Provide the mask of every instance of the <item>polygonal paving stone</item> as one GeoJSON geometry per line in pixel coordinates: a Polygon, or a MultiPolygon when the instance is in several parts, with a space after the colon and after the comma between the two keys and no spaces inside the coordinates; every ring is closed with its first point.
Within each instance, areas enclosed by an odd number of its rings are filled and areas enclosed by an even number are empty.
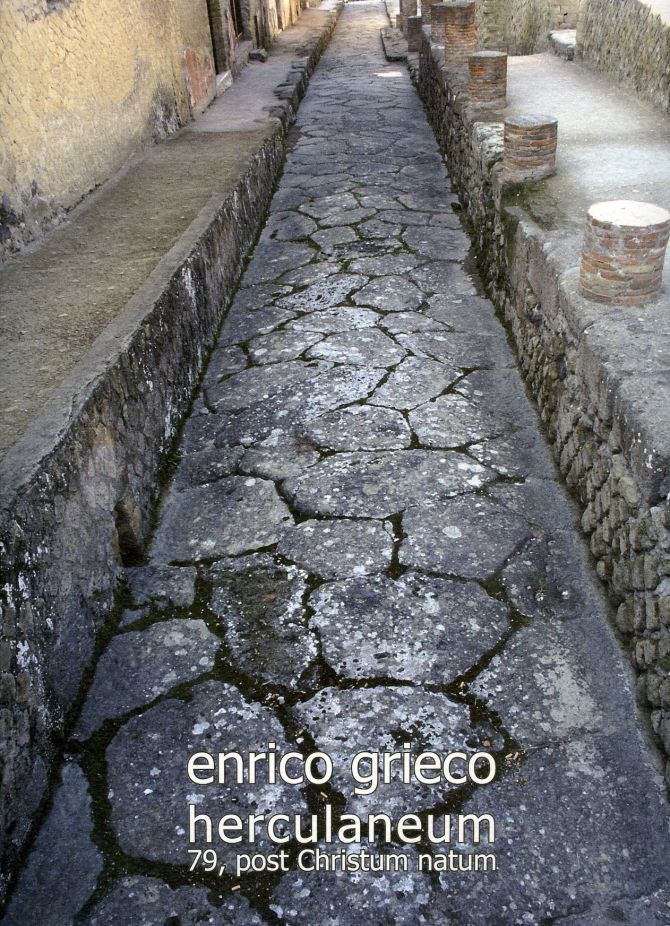
{"type": "MultiPolygon", "coordinates": [[[[287,288],[311,286],[324,281],[339,272],[341,268],[337,262],[328,262],[321,260],[317,260],[309,264],[289,271],[281,277],[281,283],[289,284],[284,288],[287,288]]],[[[283,294],[290,295],[290,291],[283,294]]]]}
{"type": "Polygon", "coordinates": [[[396,313],[385,316],[381,323],[383,328],[392,334],[407,334],[426,331],[434,331],[443,332],[448,329],[445,323],[438,321],[419,311],[404,313],[396,313]]]}
{"type": "Polygon", "coordinates": [[[150,605],[160,610],[164,610],[168,607],[189,608],[193,605],[195,596],[196,569],[192,567],[171,567],[162,565],[130,568],[125,572],[133,605],[139,607],[150,605]]]}
{"type": "Polygon", "coordinates": [[[349,192],[344,192],[305,202],[300,208],[300,211],[316,219],[320,219],[342,210],[349,210],[359,208],[359,203],[355,196],[349,192]]]}
{"type": "Polygon", "coordinates": [[[435,260],[443,260],[464,261],[472,244],[462,230],[452,230],[437,226],[424,226],[422,227],[409,227],[403,234],[403,239],[406,245],[417,253],[426,258],[431,258],[435,260]]]}
{"type": "Polygon", "coordinates": [[[374,393],[370,400],[370,404],[402,410],[410,410],[441,394],[444,390],[457,381],[462,374],[458,368],[435,362],[411,357],[403,361],[374,393]]]}
{"type": "MultiPolygon", "coordinates": [[[[516,770],[509,771],[502,779],[480,789],[458,811],[463,814],[492,814],[496,824],[496,843],[489,847],[485,838],[475,851],[497,853],[498,869],[469,878],[466,892],[462,882],[449,873],[439,875],[446,909],[460,922],[466,921],[471,926],[488,926],[492,923],[555,921],[596,904],[603,910],[611,899],[623,896],[638,897],[659,886],[659,873],[670,870],[670,843],[655,824],[659,813],[667,820],[667,805],[649,771],[639,763],[640,739],[634,735],[631,742],[624,737],[590,737],[563,745],[550,745],[531,753],[516,770]]],[[[435,852],[447,851],[436,845],[435,852]]]]}
{"type": "Polygon", "coordinates": [[[263,365],[294,360],[323,337],[319,332],[311,331],[280,330],[254,339],[249,343],[249,356],[252,362],[257,365],[263,365]]]}
{"type": "Polygon", "coordinates": [[[244,454],[240,464],[240,472],[255,475],[275,481],[296,475],[318,462],[320,456],[312,444],[298,434],[275,429],[263,440],[249,448],[244,454]]]}
{"type": "Polygon", "coordinates": [[[217,347],[213,352],[208,362],[205,377],[206,381],[215,381],[223,377],[242,370],[247,366],[248,362],[246,354],[240,347],[234,345],[229,347],[217,347]]]}
{"type": "MultiPolygon", "coordinates": [[[[414,175],[420,181],[420,185],[415,185],[411,192],[403,192],[398,195],[399,201],[409,210],[421,210],[439,212],[449,211],[453,213],[452,204],[458,204],[458,198],[442,187],[431,189],[428,183],[425,169],[408,167],[403,169],[402,173],[409,176],[414,175]]],[[[445,182],[448,183],[448,177],[445,177],[445,182]]]]}
{"type": "MultiPolygon", "coordinates": [[[[413,848],[390,846],[385,850],[395,856],[406,856],[407,870],[376,872],[291,871],[282,878],[272,895],[270,908],[286,926],[359,926],[363,923],[370,926],[449,926],[451,922],[442,910],[435,910],[435,899],[429,877],[418,871],[417,854],[413,848]]],[[[380,853],[377,847],[367,844],[346,846],[349,853],[356,854],[364,852],[373,858],[377,865],[380,853]]],[[[327,854],[336,850],[334,846],[320,845],[320,849],[327,854]]]]}
{"type": "Polygon", "coordinates": [[[274,241],[265,241],[258,244],[254,250],[252,259],[245,273],[245,286],[277,280],[283,274],[288,270],[304,265],[313,259],[315,253],[313,249],[304,244],[274,241]]]}
{"type": "Polygon", "coordinates": [[[282,241],[293,241],[303,239],[311,235],[316,229],[316,223],[307,216],[295,211],[273,212],[270,217],[263,233],[270,239],[282,241]]]}
{"type": "Polygon", "coordinates": [[[177,493],[170,491],[162,510],[152,549],[152,559],[159,562],[192,561],[236,554],[269,546],[277,541],[279,528],[291,520],[291,515],[271,482],[250,477],[234,476],[219,481],[210,485],[177,493]]]}
{"type": "MultiPolygon", "coordinates": [[[[333,761],[332,786],[346,798],[346,811],[364,817],[369,813],[385,812],[394,820],[406,813],[418,813],[444,803],[452,786],[448,784],[426,785],[414,780],[403,784],[399,763],[393,765],[390,783],[381,782],[373,794],[354,794],[356,783],[351,774],[352,759],[360,752],[397,752],[408,742],[413,746],[406,752],[415,756],[424,751],[445,755],[455,751],[473,753],[477,751],[477,736],[470,723],[470,714],[466,705],[454,703],[442,694],[432,693],[420,687],[384,687],[367,689],[345,690],[326,688],[307,701],[296,706],[294,712],[300,724],[312,736],[318,748],[328,754],[333,761]]],[[[371,762],[365,761],[361,766],[361,772],[367,776],[371,770],[371,762]]],[[[454,762],[454,773],[462,773],[464,765],[454,762]]]]}
{"type": "Polygon", "coordinates": [[[423,293],[412,283],[405,278],[393,276],[377,277],[353,295],[353,300],[356,304],[374,307],[387,312],[396,312],[406,311],[418,308],[424,298],[423,293]]]}
{"type": "Polygon", "coordinates": [[[375,210],[367,208],[360,207],[353,209],[345,209],[334,211],[325,216],[319,220],[319,225],[323,228],[327,228],[335,226],[350,226],[358,223],[375,215],[375,210]]]}
{"type": "Polygon", "coordinates": [[[503,436],[470,446],[468,453],[483,464],[489,466],[505,477],[523,478],[531,474],[545,478],[553,478],[554,468],[547,448],[540,434],[534,429],[525,428],[516,431],[509,437],[503,436]]]}
{"type": "Polygon", "coordinates": [[[127,632],[114,637],[98,662],[93,681],[75,731],[76,738],[84,739],[100,728],[104,721],[118,717],[153,700],[175,686],[194,679],[213,668],[215,655],[221,641],[209,631],[202,620],[174,619],[155,624],[144,630],[127,632]]]}
{"type": "Polygon", "coordinates": [[[430,221],[430,214],[423,213],[418,211],[395,209],[396,210],[383,211],[378,214],[377,218],[381,221],[404,226],[427,226],[430,221]]]}
{"type": "Polygon", "coordinates": [[[339,451],[400,449],[409,447],[411,442],[411,432],[403,416],[395,410],[365,405],[358,405],[328,413],[314,420],[304,427],[303,433],[312,442],[322,448],[339,451]]]}
{"type": "Polygon", "coordinates": [[[338,273],[327,279],[313,284],[306,289],[296,294],[281,299],[278,304],[284,308],[296,312],[311,312],[338,305],[352,292],[365,284],[368,278],[355,274],[342,274],[338,273]]]}
{"type": "Polygon", "coordinates": [[[483,408],[481,403],[477,404],[470,402],[462,396],[453,393],[440,396],[410,412],[409,417],[411,426],[419,441],[423,446],[432,447],[455,448],[496,436],[504,428],[504,423],[497,420],[483,408]]]}
{"type": "Polygon", "coordinates": [[[453,365],[457,365],[462,369],[481,367],[512,366],[514,362],[502,329],[493,335],[488,334],[475,336],[458,332],[415,333],[398,337],[398,342],[417,355],[453,365]]]}
{"type": "Polygon", "coordinates": [[[495,315],[495,309],[489,300],[476,295],[471,295],[438,293],[428,299],[428,306],[424,309],[426,316],[461,332],[472,332],[489,334],[498,330],[499,323],[495,315]]]}
{"type": "Polygon", "coordinates": [[[389,526],[375,521],[321,520],[309,520],[285,529],[276,551],[309,572],[317,574],[324,578],[340,578],[384,572],[390,567],[393,545],[392,531],[389,526]]]}
{"type": "Polygon", "coordinates": [[[406,251],[392,254],[360,258],[352,262],[349,269],[353,272],[362,274],[371,277],[405,274],[419,264],[419,259],[414,255],[406,251]]]}
{"type": "Polygon", "coordinates": [[[462,498],[446,500],[427,509],[417,506],[407,509],[403,519],[403,528],[406,535],[400,550],[400,561],[404,564],[442,573],[469,578],[486,579],[499,568],[528,536],[529,530],[527,523],[511,514],[502,506],[482,496],[470,495],[462,498]]]}
{"type": "MultiPolygon", "coordinates": [[[[360,234],[366,238],[393,239],[397,239],[400,235],[403,228],[399,225],[392,225],[388,223],[380,221],[376,218],[359,224],[358,229],[360,234]]],[[[396,243],[401,244],[398,240],[396,243]]]]}
{"type": "Polygon", "coordinates": [[[246,313],[255,313],[260,309],[273,303],[275,299],[290,292],[290,287],[279,283],[247,284],[244,277],[240,283],[240,288],[234,298],[229,314],[246,313]]]}
{"type": "Polygon", "coordinates": [[[476,294],[476,288],[473,280],[460,263],[450,262],[443,260],[437,260],[423,265],[409,272],[409,276],[424,292],[432,294],[476,294]]]}
{"type": "MultiPolygon", "coordinates": [[[[247,778],[240,784],[228,777],[224,784],[195,784],[186,775],[188,759],[197,752],[238,752],[244,756],[262,750],[270,741],[275,743],[280,754],[291,750],[280,723],[271,711],[257,704],[246,701],[236,688],[216,682],[207,682],[193,689],[191,701],[165,700],[130,720],[119,731],[106,751],[112,825],[121,849],[130,856],[186,867],[192,860],[186,851],[190,848],[206,848],[203,828],[196,830],[198,840],[189,846],[187,827],[189,804],[194,804],[197,813],[209,814],[216,821],[232,810],[244,819],[251,813],[271,815],[279,808],[288,815],[307,811],[298,788],[283,783],[269,784],[265,769],[257,768],[256,784],[250,787],[247,778]]],[[[245,837],[239,845],[216,842],[219,861],[233,867],[238,853],[246,851],[247,841],[245,837]]],[[[272,842],[260,831],[251,851],[271,851],[272,842]]]]}
{"type": "Polygon", "coordinates": [[[501,419],[513,422],[517,428],[538,428],[537,415],[531,406],[525,393],[518,371],[514,369],[499,369],[497,370],[480,370],[469,374],[456,385],[455,390],[474,402],[485,402],[492,414],[501,419]]]}
{"type": "Polygon", "coordinates": [[[394,341],[376,328],[333,334],[312,347],[307,354],[307,358],[324,360],[329,362],[378,367],[390,367],[400,362],[405,357],[405,351],[394,341]]]}
{"type": "Polygon", "coordinates": [[[315,311],[289,322],[285,331],[330,333],[347,332],[375,326],[380,319],[380,315],[372,309],[356,308],[344,306],[336,306],[331,308],[315,311]]]}
{"type": "Polygon", "coordinates": [[[449,684],[477,663],[486,652],[496,645],[508,627],[508,608],[500,602],[489,597],[479,585],[407,573],[393,583],[382,577],[349,580],[325,585],[312,595],[310,602],[314,610],[313,625],[319,629],[324,657],[338,673],[348,678],[390,678],[418,683],[449,684]]]}
{"type": "Polygon", "coordinates": [[[297,687],[300,677],[317,655],[317,643],[314,634],[304,625],[302,600],[305,590],[305,575],[296,568],[278,565],[269,555],[255,555],[220,562],[207,573],[213,587],[211,608],[226,631],[226,641],[234,666],[256,681],[291,688],[297,687]]]}
{"type": "Polygon", "coordinates": [[[322,229],[313,233],[311,237],[321,249],[327,252],[331,250],[335,245],[347,243],[356,240],[356,234],[354,230],[348,226],[336,226],[328,229],[322,229]]]}
{"type": "Polygon", "coordinates": [[[222,383],[207,390],[208,403],[215,406],[217,411],[231,411],[244,409],[255,403],[267,399],[288,388],[294,387],[304,380],[312,378],[327,367],[295,361],[290,361],[258,367],[252,367],[230,377],[222,383]]]}
{"type": "Polygon", "coordinates": [[[295,317],[295,313],[275,306],[267,306],[252,312],[246,309],[236,308],[230,312],[225,322],[218,343],[220,347],[235,345],[256,336],[269,333],[291,319],[295,317]]]}
{"type": "Polygon", "coordinates": [[[520,484],[506,483],[493,487],[491,496],[503,506],[511,515],[521,517],[528,523],[537,525],[546,530],[573,530],[575,526],[575,513],[567,502],[564,488],[554,479],[536,478],[532,475],[520,484]]]}
{"type": "Polygon", "coordinates": [[[385,518],[399,512],[411,505],[474,491],[494,478],[494,474],[460,454],[446,452],[414,450],[403,450],[374,453],[341,453],[322,461],[303,475],[286,481],[284,487],[289,498],[300,510],[313,515],[331,516],[385,518]]]}
{"type": "Polygon", "coordinates": [[[507,731],[526,749],[553,741],[565,742],[583,732],[604,732],[609,722],[593,699],[585,680],[590,674],[572,653],[571,639],[574,630],[540,622],[520,629],[470,686],[470,691],[496,711],[507,731]]]}
{"type": "Polygon", "coordinates": [[[230,448],[214,447],[195,452],[184,453],[180,460],[174,479],[173,485],[179,491],[193,487],[210,484],[236,472],[242,454],[239,448],[230,448]]]}
{"type": "Polygon", "coordinates": [[[81,922],[81,926],[119,926],[124,923],[130,926],[264,926],[264,922],[251,908],[248,901],[238,893],[227,897],[220,906],[209,904],[207,889],[199,887],[180,887],[173,890],[165,883],[152,877],[134,876],[117,881],[103,899],[99,901],[81,922]]]}
{"type": "Polygon", "coordinates": [[[92,838],[91,800],[86,779],[80,767],[74,763],[68,763],[63,768],[61,784],[57,788],[50,811],[36,838],[31,851],[21,871],[17,885],[2,919],[3,926],[28,926],[33,923],[42,926],[67,926],[93,894],[103,865],[103,858],[92,838]]]}

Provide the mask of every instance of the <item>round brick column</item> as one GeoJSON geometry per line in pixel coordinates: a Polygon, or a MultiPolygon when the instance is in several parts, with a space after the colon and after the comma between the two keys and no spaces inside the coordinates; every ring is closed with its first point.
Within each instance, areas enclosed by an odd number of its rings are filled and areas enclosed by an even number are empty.
{"type": "Polygon", "coordinates": [[[661,289],[664,260],[670,233],[670,211],[649,203],[621,200],[598,203],[591,206],[588,211],[580,274],[580,289],[584,295],[599,302],[628,305],[640,304],[654,296],[661,289]]]}
{"type": "Polygon", "coordinates": [[[507,54],[501,51],[485,50],[476,52],[468,58],[469,74],[468,90],[472,101],[477,102],[504,105],[506,100],[507,82],[507,54]]]}
{"type": "Polygon", "coordinates": [[[421,48],[422,38],[422,16],[409,16],[407,22],[407,30],[408,52],[419,52],[421,48]]]}
{"type": "Polygon", "coordinates": [[[504,164],[509,176],[520,179],[540,179],[553,175],[556,170],[555,161],[557,142],[557,120],[550,116],[533,114],[508,117],[504,125],[504,164]]]}
{"type": "Polygon", "coordinates": [[[407,35],[407,22],[409,17],[417,15],[417,0],[400,0],[399,10],[400,22],[400,27],[405,35],[407,35]]]}
{"type": "Polygon", "coordinates": [[[463,64],[476,49],[476,34],[475,3],[470,0],[452,0],[448,2],[436,4],[431,7],[432,40],[437,44],[443,44],[445,48],[445,64],[463,64]]]}

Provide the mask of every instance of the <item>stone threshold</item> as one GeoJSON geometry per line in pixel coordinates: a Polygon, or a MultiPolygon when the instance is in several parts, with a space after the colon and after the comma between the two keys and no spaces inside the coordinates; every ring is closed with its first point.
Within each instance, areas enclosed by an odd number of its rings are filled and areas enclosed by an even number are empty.
{"type": "Polygon", "coordinates": [[[100,636],[113,609],[122,567],[134,560],[149,535],[163,468],[239,279],[245,258],[260,229],[282,167],[290,127],[311,75],[334,29],[343,4],[329,0],[319,7],[305,10],[299,23],[280,35],[266,63],[250,64],[241,79],[196,122],[134,162],[44,242],[3,269],[3,310],[16,320],[8,341],[4,387],[17,377],[18,409],[6,433],[0,467],[0,574],[2,618],[1,658],[3,791],[0,797],[1,897],[47,790],[63,730],[100,636]],[[43,377],[40,385],[31,381],[32,370],[43,377]]]}

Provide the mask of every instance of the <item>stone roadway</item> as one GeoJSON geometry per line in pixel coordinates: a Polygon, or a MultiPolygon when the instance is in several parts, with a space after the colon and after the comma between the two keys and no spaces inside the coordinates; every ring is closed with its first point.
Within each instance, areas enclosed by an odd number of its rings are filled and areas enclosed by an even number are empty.
{"type": "MultiPolygon", "coordinates": [[[[575,513],[559,486],[495,309],[477,290],[468,243],[435,142],[406,73],[383,60],[378,30],[386,23],[381,2],[348,5],[303,103],[282,181],[183,433],[179,462],[161,508],[148,566],[128,570],[128,592],[116,632],[102,653],[70,744],[62,780],[3,923],[104,926],[214,924],[311,926],[409,924],[668,923],[669,815],[653,758],[636,723],[631,684],[574,527],[575,513]],[[317,812],[330,802],[338,812],[491,813],[496,818],[498,872],[483,874],[287,874],[220,878],[187,870],[186,804],[190,802],[217,819],[224,813],[317,812]],[[487,787],[403,785],[397,778],[372,797],[356,796],[344,768],[358,750],[399,748],[408,737],[416,751],[490,751],[500,765],[498,779],[487,787]],[[260,750],[271,740],[279,751],[325,749],[336,769],[330,786],[301,789],[284,784],[195,786],[186,779],[186,758],[195,751],[260,750]]],[[[230,867],[240,847],[219,848],[219,859],[230,867]]]]}

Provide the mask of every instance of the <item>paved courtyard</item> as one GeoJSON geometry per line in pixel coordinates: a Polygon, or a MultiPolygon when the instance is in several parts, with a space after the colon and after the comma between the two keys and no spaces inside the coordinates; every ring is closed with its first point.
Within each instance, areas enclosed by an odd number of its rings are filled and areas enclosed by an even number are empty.
{"type": "Polygon", "coordinates": [[[196,926],[360,926],[670,923],[670,845],[667,803],[653,755],[634,717],[632,682],[576,529],[576,512],[560,486],[496,310],[479,290],[470,245],[435,141],[405,69],[385,62],[378,32],[387,22],[382,3],[371,0],[347,6],[302,104],[284,174],[181,437],[179,455],[161,504],[148,564],[130,568],[117,628],[102,651],[72,737],[61,782],[3,923],[20,926],[196,926]],[[238,853],[278,851],[261,831],[256,844],[227,845],[214,838],[218,869],[189,871],[188,804],[217,822],[224,814],[317,814],[323,852],[342,848],[324,843],[326,815],[384,813],[390,816],[492,815],[495,840],[432,843],[363,845],[374,859],[390,852],[408,858],[407,872],[311,872],[298,869],[296,838],[287,841],[288,871],[236,874],[238,853]],[[409,741],[412,753],[489,753],[498,770],[491,784],[404,781],[398,769],[374,794],[356,794],[347,768],[355,753],[402,751],[409,741]],[[324,752],[335,768],[327,784],[291,785],[261,772],[255,782],[198,785],[186,776],[193,753],[268,751],[324,752]],[[477,851],[495,854],[496,871],[443,871],[439,860],[451,851],[465,860],[477,851]]]}

